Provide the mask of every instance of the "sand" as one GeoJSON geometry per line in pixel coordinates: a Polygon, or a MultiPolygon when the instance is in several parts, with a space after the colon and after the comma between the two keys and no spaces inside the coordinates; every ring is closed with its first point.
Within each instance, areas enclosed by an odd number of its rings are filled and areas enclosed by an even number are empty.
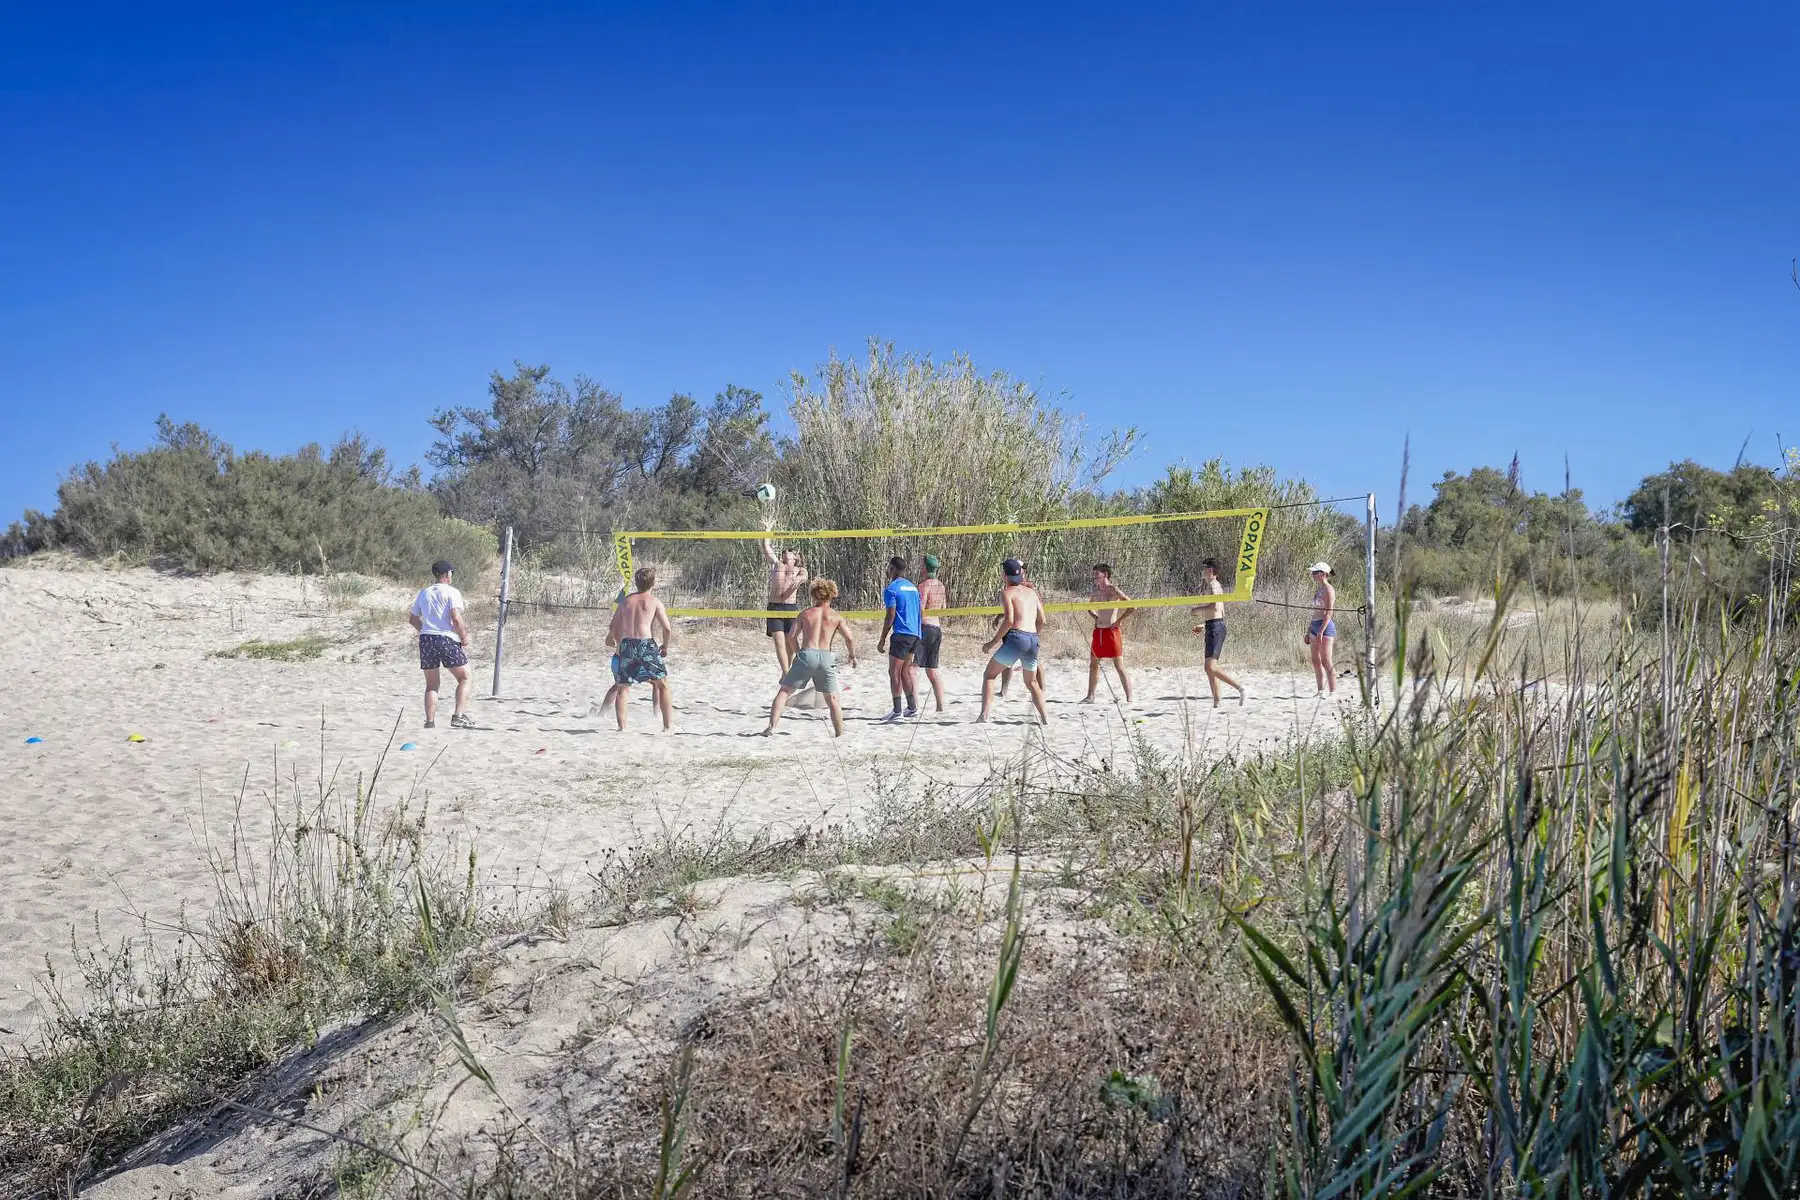
{"type": "Polygon", "coordinates": [[[43,1021],[46,962],[68,980],[71,939],[115,941],[204,919],[215,888],[206,845],[221,845],[238,810],[252,833],[269,828],[269,806],[369,777],[386,751],[384,791],[430,802],[429,836],[477,846],[483,879],[511,887],[581,886],[584,864],[665,830],[854,820],[874,803],[877,783],[913,790],[974,786],[1040,736],[1055,757],[1124,763],[1136,736],[1163,752],[1213,756],[1335,730],[1341,705],[1315,702],[1310,674],[1242,671],[1251,699],[1213,711],[1196,653],[1181,647],[1136,672],[1137,703],[1080,706],[1086,663],[1070,656],[1049,662],[1051,725],[1037,730],[1021,688],[998,704],[993,723],[977,725],[980,662],[974,636],[949,641],[946,713],[888,727],[885,669],[866,630],[865,662],[848,676],[847,736],[833,740],[824,710],[791,710],[776,738],[758,738],[775,685],[773,654],[754,630],[693,633],[670,656],[677,730],[666,735],[638,687],[624,734],[595,707],[609,680],[594,629],[511,629],[501,695],[490,698],[492,633],[477,627],[473,731],[421,728],[420,675],[404,612],[412,591],[388,586],[336,603],[313,580],[278,576],[193,578],[71,564],[0,569],[0,611],[6,614],[12,667],[0,718],[0,1043],[20,1043],[43,1021]],[[292,663],[216,656],[253,638],[276,642],[312,635],[328,642],[320,658],[292,663]]]}

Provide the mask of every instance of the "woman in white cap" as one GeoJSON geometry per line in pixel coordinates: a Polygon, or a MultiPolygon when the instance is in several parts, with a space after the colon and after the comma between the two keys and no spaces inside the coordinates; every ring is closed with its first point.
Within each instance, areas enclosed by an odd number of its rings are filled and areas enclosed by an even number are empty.
{"type": "Polygon", "coordinates": [[[1319,698],[1335,693],[1335,672],[1333,666],[1332,647],[1336,632],[1333,616],[1335,607],[1335,591],[1330,582],[1331,569],[1328,563],[1319,560],[1308,569],[1316,585],[1312,601],[1313,615],[1304,641],[1309,647],[1319,698]]]}

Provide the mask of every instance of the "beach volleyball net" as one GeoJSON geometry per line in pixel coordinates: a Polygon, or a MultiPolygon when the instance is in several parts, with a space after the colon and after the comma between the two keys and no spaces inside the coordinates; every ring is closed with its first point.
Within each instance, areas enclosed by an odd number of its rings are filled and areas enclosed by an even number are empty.
{"type": "MultiPolygon", "coordinates": [[[[881,598],[891,557],[905,558],[908,578],[919,579],[927,554],[936,559],[951,606],[942,616],[998,614],[1003,559],[1020,558],[1051,612],[1089,610],[1093,566],[1110,565],[1114,582],[1133,599],[1105,606],[1124,609],[1153,608],[1251,600],[1269,514],[1267,507],[1197,512],[1090,517],[1050,522],[849,530],[631,531],[613,535],[611,587],[630,591],[637,568],[654,568],[657,590],[673,617],[754,619],[787,614],[766,607],[771,554],[798,553],[810,579],[829,578],[839,586],[838,608],[848,617],[878,619],[886,612],[881,598]],[[1206,594],[1202,563],[1214,558],[1224,595],[1206,594]]],[[[809,603],[803,588],[797,602],[809,603]]]]}

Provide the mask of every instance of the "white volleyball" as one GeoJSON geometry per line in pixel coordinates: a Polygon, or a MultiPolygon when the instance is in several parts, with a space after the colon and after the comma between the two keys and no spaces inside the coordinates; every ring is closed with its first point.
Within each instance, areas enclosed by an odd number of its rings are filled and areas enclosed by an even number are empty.
{"type": "Polygon", "coordinates": [[[756,497],[762,503],[766,504],[772,502],[776,495],[776,490],[773,484],[764,482],[756,489],[756,497]]]}

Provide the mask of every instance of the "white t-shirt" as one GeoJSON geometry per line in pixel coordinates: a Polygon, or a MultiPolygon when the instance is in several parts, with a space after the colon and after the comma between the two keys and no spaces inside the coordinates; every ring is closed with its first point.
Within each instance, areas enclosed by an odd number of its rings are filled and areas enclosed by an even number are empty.
{"type": "Polygon", "coordinates": [[[424,589],[419,593],[411,609],[411,613],[420,618],[419,632],[423,635],[443,635],[460,641],[451,620],[451,610],[463,610],[465,606],[463,597],[459,590],[450,584],[439,582],[424,589]]]}

